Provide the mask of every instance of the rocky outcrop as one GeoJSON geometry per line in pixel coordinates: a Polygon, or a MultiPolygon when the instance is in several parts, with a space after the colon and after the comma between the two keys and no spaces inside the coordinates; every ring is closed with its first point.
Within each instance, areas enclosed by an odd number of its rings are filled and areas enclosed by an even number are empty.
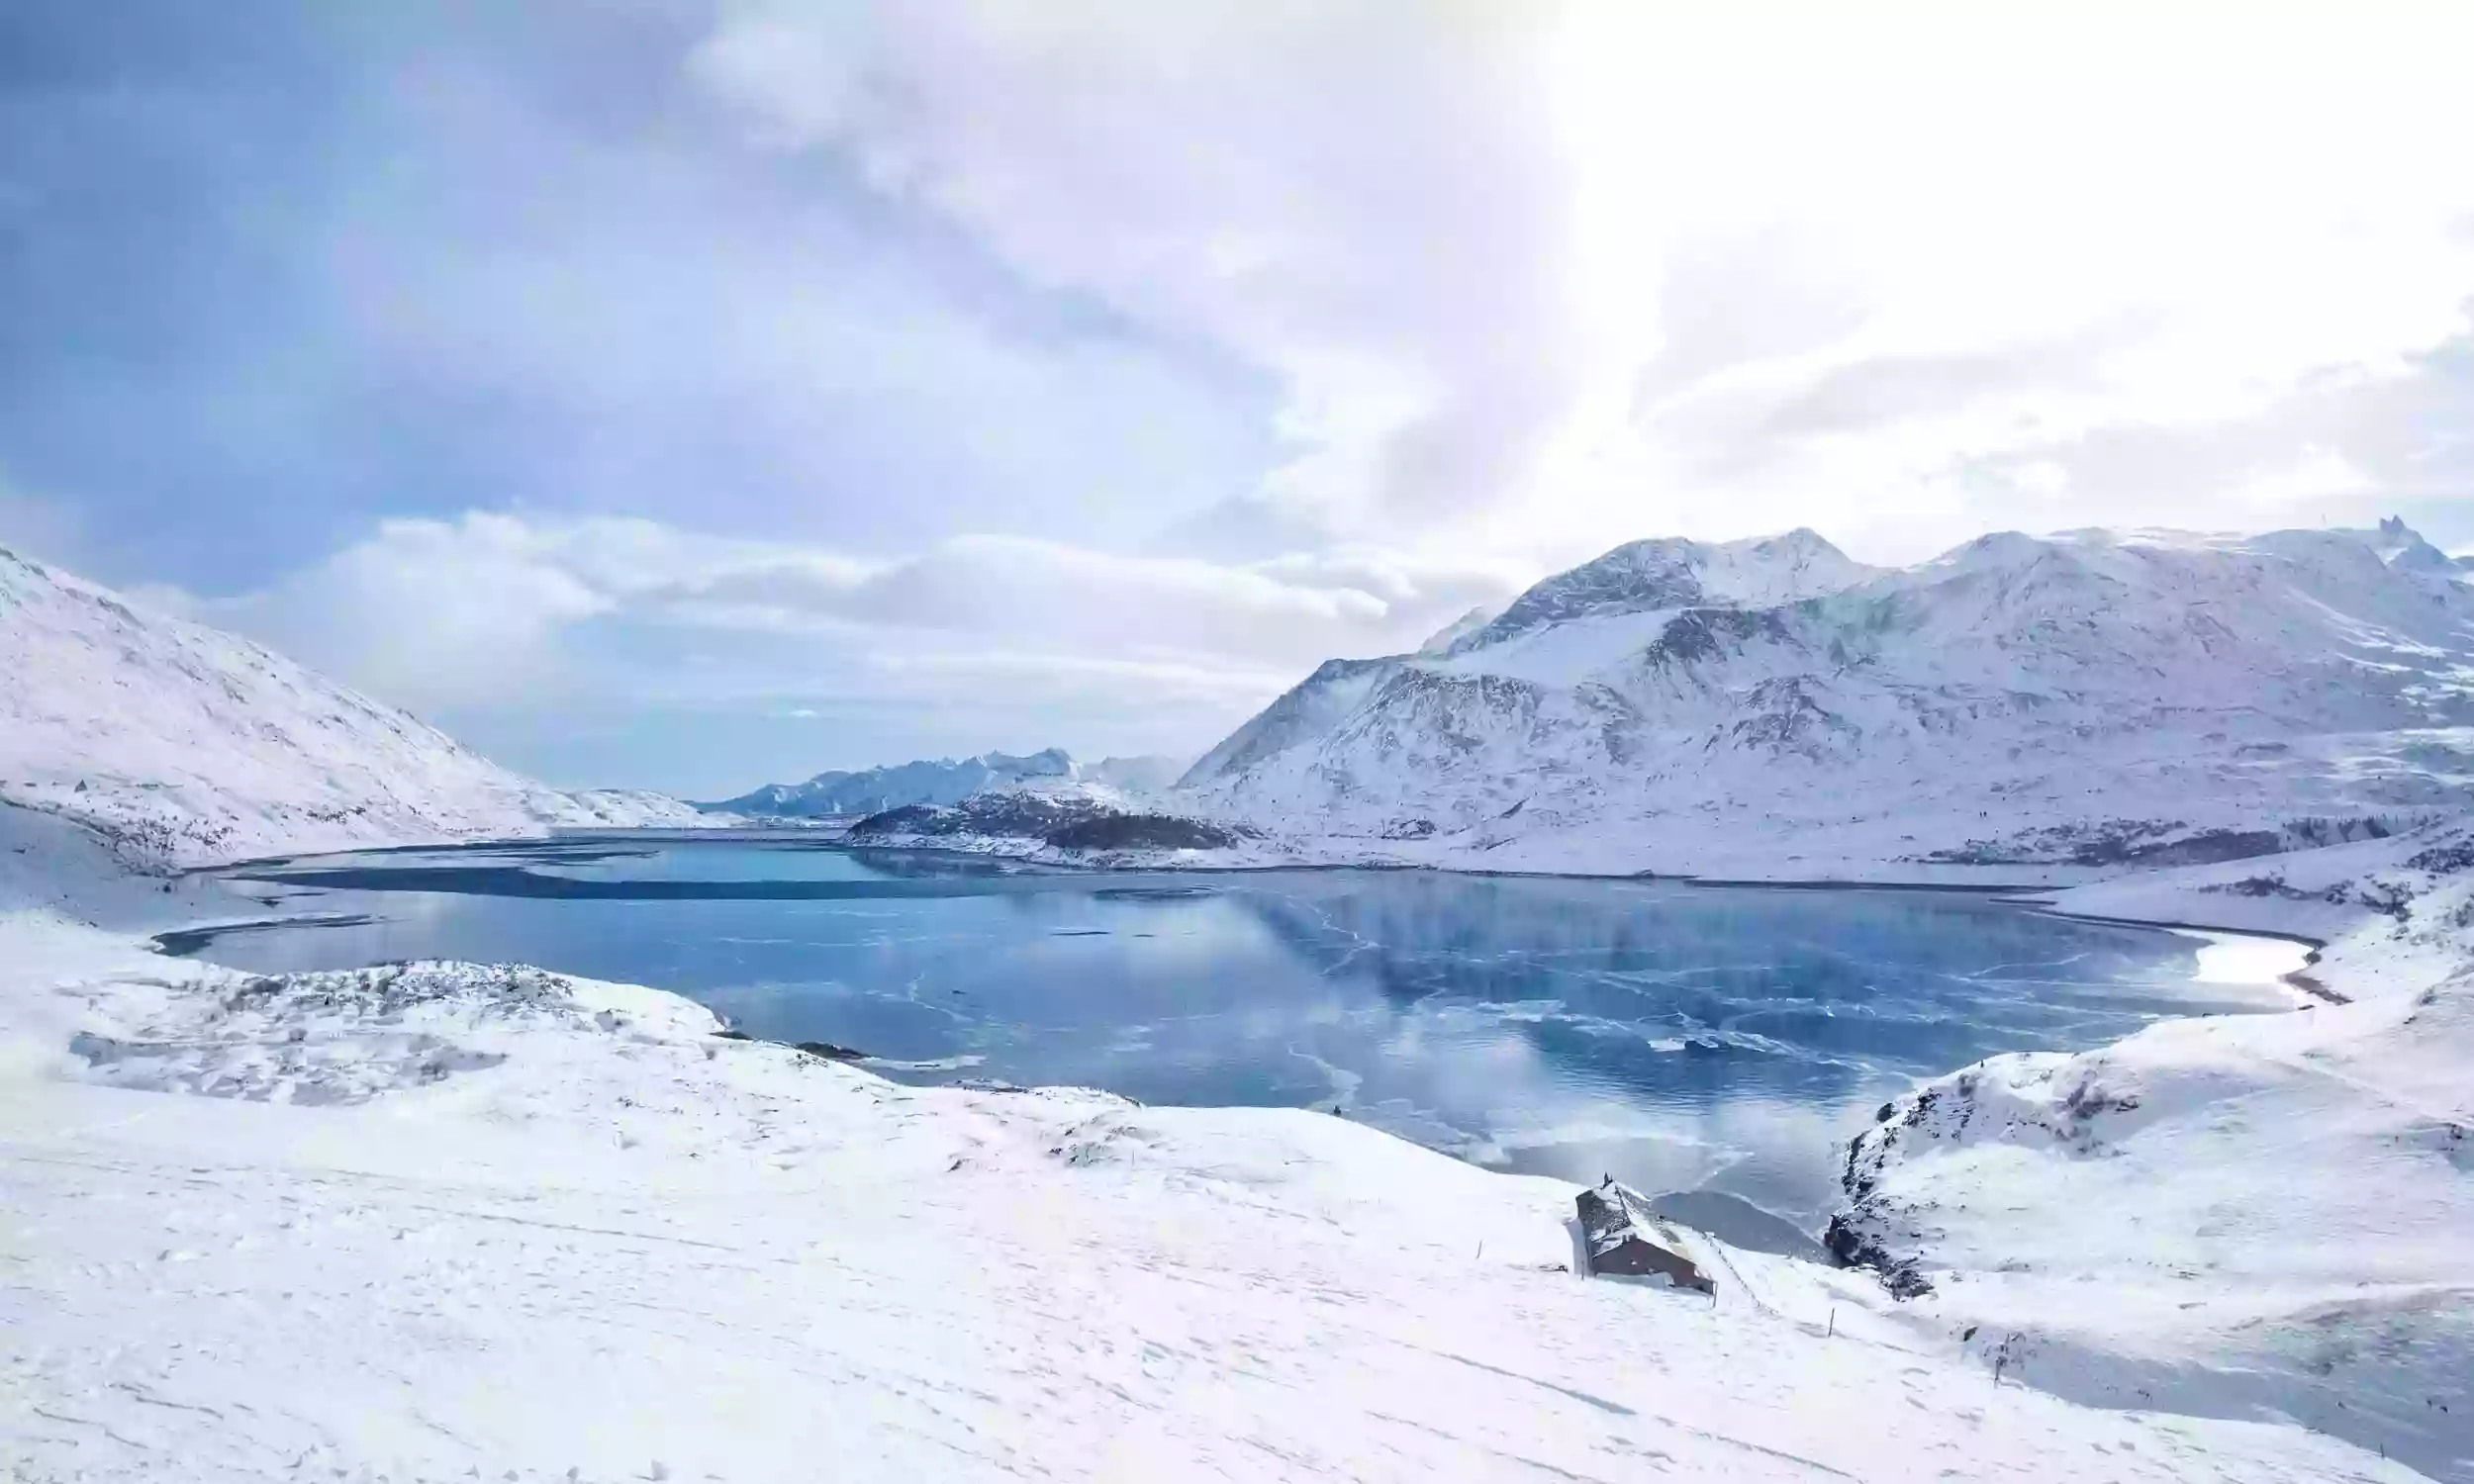
{"type": "Polygon", "coordinates": [[[853,844],[903,846],[962,844],[974,849],[1002,849],[1009,853],[1040,849],[1075,854],[1223,850],[1238,843],[1239,832],[1212,822],[1166,813],[1125,809],[1104,795],[1067,790],[1002,789],[980,792],[952,805],[912,804],[873,814],[852,825],[845,838],[853,844]]]}

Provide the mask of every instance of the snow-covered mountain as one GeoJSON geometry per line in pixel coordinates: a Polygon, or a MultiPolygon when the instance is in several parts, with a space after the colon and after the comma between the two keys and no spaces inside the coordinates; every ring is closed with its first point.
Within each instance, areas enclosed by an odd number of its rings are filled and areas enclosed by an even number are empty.
{"type": "Polygon", "coordinates": [[[1496,616],[1496,610],[1475,605],[1434,633],[1417,648],[1416,654],[1439,656],[1447,653],[1462,639],[1480,630],[1496,616]]]}
{"type": "Polygon", "coordinates": [[[1698,605],[1761,607],[1844,590],[1873,575],[1876,570],[1853,561],[1815,532],[1802,527],[1779,536],[1712,545],[1673,537],[1629,542],[1589,562],[1535,584],[1486,625],[1452,642],[1447,653],[1462,654],[1492,648],[1546,629],[1582,620],[1608,620],[1698,605]]]}
{"type": "Polygon", "coordinates": [[[770,784],[741,796],[705,807],[759,817],[821,818],[871,814],[915,805],[955,805],[978,793],[1014,788],[1049,789],[1080,784],[1136,794],[1167,788],[1178,776],[1174,760],[1147,756],[1108,758],[1094,764],[1080,763],[1063,749],[1049,748],[1023,757],[994,752],[967,758],[920,760],[854,771],[827,771],[800,784],[770,784]]]}
{"type": "Polygon", "coordinates": [[[103,834],[125,858],[156,865],[185,865],[261,854],[411,841],[538,834],[547,828],[702,824],[713,819],[663,795],[618,790],[563,792],[498,766],[408,714],[361,696],[254,643],[197,624],[142,610],[109,591],[0,548],[0,803],[61,815],[103,834]]]}
{"type": "Polygon", "coordinates": [[[2248,538],[2084,530],[2046,537],[1995,533],[1906,570],[1866,570],[1809,532],[1719,547],[1641,541],[1543,582],[1446,652],[1328,663],[1206,755],[1182,782],[1185,803],[1330,849],[1343,840],[1413,842],[1434,858],[1700,872],[1760,858],[1773,871],[1891,861],[2154,863],[2267,847],[2282,829],[2360,828],[2474,802],[2474,600],[2458,565],[2393,519],[2374,530],[2289,530],[2248,538]]]}

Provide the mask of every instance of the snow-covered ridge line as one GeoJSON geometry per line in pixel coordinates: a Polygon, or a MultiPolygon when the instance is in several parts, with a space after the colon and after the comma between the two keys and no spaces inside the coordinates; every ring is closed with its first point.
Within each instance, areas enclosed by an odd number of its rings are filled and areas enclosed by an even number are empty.
{"type": "Polygon", "coordinates": [[[130,862],[161,869],[273,853],[343,849],[366,844],[534,836],[559,827],[705,826],[714,819],[664,795],[626,790],[560,791],[491,763],[423,721],[343,688],[250,641],[181,619],[147,612],[103,588],[0,549],[0,804],[52,814],[92,829],[130,862]]]}
{"type": "Polygon", "coordinates": [[[1567,862],[1670,875],[1871,875],[1899,865],[2153,866],[2314,844],[2308,826],[2393,831],[2474,808],[2474,596],[2459,565],[2394,520],[2367,531],[2280,531],[2242,538],[2082,530],[2042,538],[2004,532],[1897,572],[1856,568],[1810,533],[1722,548],[1640,542],[1540,584],[1493,620],[1434,653],[1329,661],[1208,753],[1183,780],[1176,806],[1248,827],[1290,856],[1550,869],[1567,862]]]}

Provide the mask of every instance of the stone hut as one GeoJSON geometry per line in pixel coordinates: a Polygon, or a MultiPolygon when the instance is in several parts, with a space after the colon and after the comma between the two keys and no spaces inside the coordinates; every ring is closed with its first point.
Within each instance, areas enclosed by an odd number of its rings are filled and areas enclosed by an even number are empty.
{"type": "Polygon", "coordinates": [[[1716,1295],[1716,1283],[1680,1251],[1682,1244],[1652,1212],[1646,1197],[1608,1178],[1597,1188],[1580,1192],[1575,1200],[1590,1274],[1667,1278],[1673,1286],[1716,1295]]]}

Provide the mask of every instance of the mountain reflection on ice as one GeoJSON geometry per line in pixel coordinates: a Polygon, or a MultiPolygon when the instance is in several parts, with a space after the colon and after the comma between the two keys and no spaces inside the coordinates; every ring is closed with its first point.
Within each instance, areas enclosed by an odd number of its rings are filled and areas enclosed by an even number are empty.
{"type": "Polygon", "coordinates": [[[1652,1190],[1723,1192],[1810,1229],[1831,1204],[1834,1153],[1876,1104],[1911,1082],[2007,1050],[2093,1047],[2161,1015],[2282,1004],[2220,948],[2169,932],[2055,919],[1955,892],[1713,889],[1669,882],[1371,871],[1100,874],[1052,872],[953,856],[866,853],[725,838],[364,854],[252,869],[235,887],[337,919],[182,944],[214,960],[265,972],[426,957],[530,962],[578,974],[662,985],[701,999],[753,1036],[859,1047],[892,1077],[1094,1084],[1149,1102],[1315,1106],[1339,1111],[1483,1163],[1591,1181],[1609,1172],[1652,1190]]]}

